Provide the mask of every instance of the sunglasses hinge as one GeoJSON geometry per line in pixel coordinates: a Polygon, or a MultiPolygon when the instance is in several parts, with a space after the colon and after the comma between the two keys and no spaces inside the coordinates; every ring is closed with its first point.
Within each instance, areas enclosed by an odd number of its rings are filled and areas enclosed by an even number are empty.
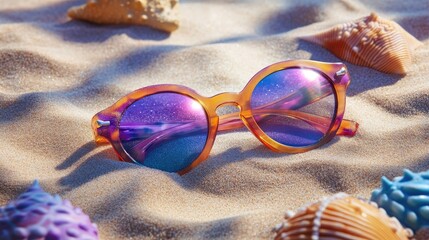
{"type": "Polygon", "coordinates": [[[341,79],[345,74],[346,76],[347,71],[345,67],[343,67],[338,71],[336,72],[334,77],[337,82],[341,81],[341,79]]]}
{"type": "Polygon", "coordinates": [[[98,128],[106,126],[110,126],[111,122],[110,124],[110,121],[97,120],[98,128]]]}

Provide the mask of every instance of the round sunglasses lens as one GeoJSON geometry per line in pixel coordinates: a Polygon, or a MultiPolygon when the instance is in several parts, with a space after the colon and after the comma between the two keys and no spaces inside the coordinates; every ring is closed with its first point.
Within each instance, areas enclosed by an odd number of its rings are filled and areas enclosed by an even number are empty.
{"type": "Polygon", "coordinates": [[[145,166],[171,172],[176,172],[184,169],[190,165],[200,154],[205,146],[208,134],[208,122],[205,110],[197,100],[184,95],[176,93],[159,93],[150,95],[136,101],[125,110],[121,118],[119,125],[119,133],[120,141],[126,153],[136,162],[145,166]]]}
{"type": "Polygon", "coordinates": [[[333,86],[328,79],[315,70],[299,68],[290,68],[272,73],[261,80],[256,86],[252,94],[250,103],[253,115],[259,127],[272,139],[281,144],[294,147],[302,147],[314,145],[320,141],[328,132],[334,119],[336,108],[336,103],[333,86]]]}

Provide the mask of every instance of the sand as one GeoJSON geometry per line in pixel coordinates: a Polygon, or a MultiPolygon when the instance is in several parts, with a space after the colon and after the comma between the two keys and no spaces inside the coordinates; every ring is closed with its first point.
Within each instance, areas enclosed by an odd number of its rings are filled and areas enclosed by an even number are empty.
{"type": "Polygon", "coordinates": [[[0,205],[4,205],[23,191],[34,179],[38,179],[46,191],[59,194],[84,210],[98,226],[102,239],[128,239],[175,238],[268,239],[273,236],[271,230],[288,209],[294,210],[306,203],[340,192],[368,198],[372,190],[380,185],[380,176],[394,177],[402,174],[403,167],[418,171],[429,170],[429,3],[425,0],[409,2],[397,0],[377,3],[367,0],[307,1],[181,1],[181,24],[179,29],[171,34],[136,26],[99,26],[70,20],[65,14],[69,7],[82,4],[84,0],[1,0],[0,8],[0,205]],[[326,27],[368,15],[373,10],[381,16],[395,20],[424,44],[415,51],[412,69],[406,76],[390,75],[347,63],[353,80],[347,93],[346,118],[360,122],[359,132],[354,138],[336,137],[327,145],[309,152],[295,155],[274,153],[266,148],[248,131],[238,131],[218,136],[209,158],[185,177],[118,161],[111,146],[95,147],[90,126],[91,117],[132,90],[157,83],[174,83],[188,86],[207,96],[226,91],[240,91],[255,72],[272,63],[289,59],[307,59],[336,62],[338,58],[319,46],[298,40],[298,36],[310,34],[326,27]]]}

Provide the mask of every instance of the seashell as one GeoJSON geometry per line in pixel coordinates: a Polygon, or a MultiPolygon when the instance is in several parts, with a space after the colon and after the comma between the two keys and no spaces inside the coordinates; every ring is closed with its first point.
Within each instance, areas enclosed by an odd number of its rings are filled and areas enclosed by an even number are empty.
{"type": "Polygon", "coordinates": [[[101,24],[129,24],[144,25],[168,32],[172,32],[178,28],[178,0],[88,0],[86,5],[69,8],[68,14],[71,18],[101,24]]]}
{"type": "Polygon", "coordinates": [[[371,201],[373,201],[386,211],[388,215],[396,217],[404,226],[410,228],[416,232],[416,236],[423,235],[429,236],[429,171],[418,173],[414,173],[407,169],[404,169],[402,177],[398,177],[391,181],[384,176],[381,178],[382,184],[381,188],[376,189],[372,192],[371,201]]]}
{"type": "Polygon", "coordinates": [[[404,74],[408,71],[412,62],[411,52],[416,48],[422,44],[395,22],[381,18],[375,13],[371,13],[369,16],[350,22],[338,25],[326,31],[310,36],[300,37],[304,40],[318,44],[327,49],[339,58],[354,64],[373,68],[379,71],[387,73],[404,74]]]}
{"type": "Polygon", "coordinates": [[[18,239],[22,240],[33,239],[54,239],[58,240],[75,239],[80,239],[93,240],[98,239],[98,231],[96,225],[91,223],[89,217],[83,213],[81,209],[73,207],[68,200],[63,200],[57,195],[53,196],[43,191],[36,180],[33,184],[25,193],[20,195],[17,199],[10,202],[5,206],[0,208],[0,240],[9,240],[18,239]]]}
{"type": "Polygon", "coordinates": [[[375,239],[379,240],[410,239],[413,235],[411,230],[403,228],[395,218],[389,218],[385,213],[369,203],[357,198],[351,197],[344,193],[340,193],[321,201],[309,205],[301,209],[295,214],[289,218],[285,217],[286,221],[276,226],[275,230],[276,234],[275,239],[291,239],[289,240],[302,239],[320,240],[327,239],[375,239]]]}

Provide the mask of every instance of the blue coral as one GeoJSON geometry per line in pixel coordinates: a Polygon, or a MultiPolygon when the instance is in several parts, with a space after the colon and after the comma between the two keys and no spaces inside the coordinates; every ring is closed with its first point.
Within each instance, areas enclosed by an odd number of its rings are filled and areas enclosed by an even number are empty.
{"type": "Polygon", "coordinates": [[[18,239],[22,240],[33,239],[58,240],[80,239],[91,240],[98,239],[98,231],[96,225],[92,224],[88,216],[83,213],[81,209],[73,207],[68,200],[63,200],[57,195],[53,196],[43,191],[36,180],[31,187],[24,193],[19,196],[16,200],[12,201],[5,206],[0,208],[0,240],[13,240],[18,239]]]}
{"type": "Polygon", "coordinates": [[[386,211],[389,216],[394,216],[405,226],[412,229],[416,232],[421,229],[429,227],[429,171],[418,173],[414,173],[405,168],[403,177],[398,177],[391,181],[383,176],[381,180],[382,182],[382,187],[373,191],[372,193],[371,200],[375,202],[386,211]]]}

